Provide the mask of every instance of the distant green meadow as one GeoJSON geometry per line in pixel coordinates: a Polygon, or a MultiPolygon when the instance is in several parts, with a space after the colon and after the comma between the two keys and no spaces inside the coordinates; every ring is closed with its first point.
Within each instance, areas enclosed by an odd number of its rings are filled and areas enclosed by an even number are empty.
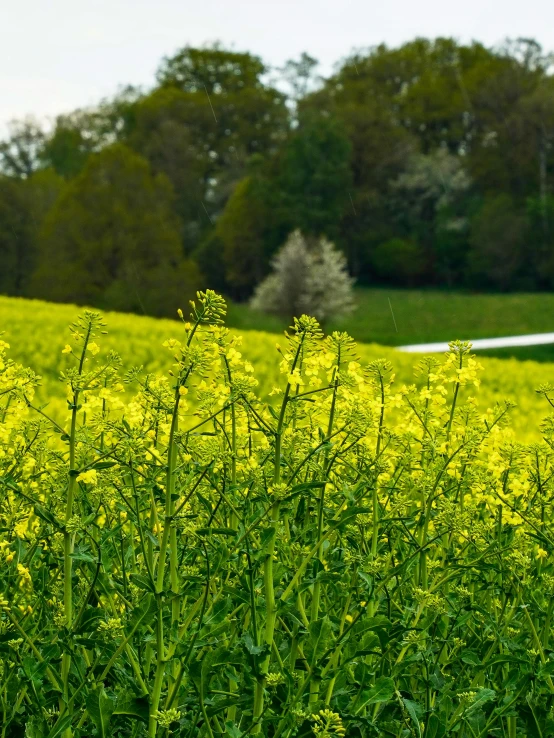
{"type": "MultiPolygon", "coordinates": [[[[356,293],[357,308],[351,316],[330,324],[328,330],[339,328],[348,332],[358,341],[392,346],[458,339],[464,340],[554,331],[554,294],[542,293],[482,294],[459,291],[373,288],[357,288],[356,293]]],[[[254,312],[245,305],[230,305],[229,323],[238,328],[264,330],[276,333],[285,327],[285,321],[254,312]]],[[[554,361],[554,345],[545,345],[480,351],[479,355],[510,357],[540,361],[554,361]]]]}

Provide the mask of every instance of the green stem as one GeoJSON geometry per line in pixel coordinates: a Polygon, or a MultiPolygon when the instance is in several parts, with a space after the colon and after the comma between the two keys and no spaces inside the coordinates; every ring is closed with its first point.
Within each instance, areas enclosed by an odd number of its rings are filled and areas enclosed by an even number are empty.
{"type": "MultiPolygon", "coordinates": [[[[64,539],[64,614],[66,628],[71,631],[73,619],[73,584],[72,580],[73,570],[74,533],[68,531],[67,526],[73,514],[77,472],[76,468],[76,430],[78,406],[80,391],[78,387],[73,387],[73,394],[71,412],[71,422],[69,438],[69,475],[65,514],[64,539]]],[[[63,694],[62,698],[64,706],[72,714],[72,707],[69,703],[69,676],[71,664],[71,655],[69,651],[64,651],[62,655],[61,676],[63,687],[63,694]]],[[[92,330],[92,324],[89,322],[84,340],[78,368],[78,382],[82,376],[86,353],[92,330]]],[[[73,732],[69,726],[63,733],[63,738],[72,738],[73,732]]]]}

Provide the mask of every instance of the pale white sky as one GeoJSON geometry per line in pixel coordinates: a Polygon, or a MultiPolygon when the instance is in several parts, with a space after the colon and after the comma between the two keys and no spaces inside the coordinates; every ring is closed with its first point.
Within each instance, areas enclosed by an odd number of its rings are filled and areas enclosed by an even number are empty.
{"type": "Polygon", "coordinates": [[[217,40],[238,50],[249,50],[260,55],[268,64],[279,65],[305,50],[322,62],[321,72],[329,72],[334,63],[352,49],[384,42],[393,46],[418,36],[452,35],[462,41],[476,39],[492,46],[507,37],[535,37],[547,50],[554,50],[554,2],[548,0],[340,0],[0,0],[0,129],[10,119],[30,114],[41,118],[95,103],[99,98],[112,94],[122,84],[151,85],[160,58],[186,44],[198,45],[217,40]]]}

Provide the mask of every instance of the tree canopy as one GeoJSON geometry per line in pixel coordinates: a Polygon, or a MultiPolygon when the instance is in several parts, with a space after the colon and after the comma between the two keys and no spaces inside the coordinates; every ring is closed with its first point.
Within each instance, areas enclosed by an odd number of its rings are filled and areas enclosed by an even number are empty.
{"type": "Polygon", "coordinates": [[[269,271],[272,257],[289,233],[299,228],[307,238],[330,238],[346,256],[349,270],[359,283],[439,285],[493,289],[551,289],[554,285],[554,82],[552,57],[531,39],[518,39],[492,49],[478,42],[462,44],[450,38],[416,39],[395,48],[381,45],[350,54],[325,78],[317,77],[317,60],[306,53],[273,71],[256,55],[215,45],[198,48],[187,46],[162,59],[151,89],[122,88],[118,94],[89,109],[60,114],[49,131],[32,119],[12,122],[0,147],[0,290],[10,294],[33,294],[160,313],[168,290],[150,287],[152,306],[131,296],[129,263],[136,258],[148,273],[188,274],[186,283],[215,287],[238,299],[247,299],[269,271]],[[37,196],[42,207],[30,207],[37,196]]]}
{"type": "Polygon", "coordinates": [[[32,288],[34,293],[45,299],[99,305],[105,308],[163,314],[172,297],[175,305],[193,294],[197,279],[197,271],[193,264],[183,262],[178,217],[172,212],[173,196],[171,185],[165,176],[152,174],[147,161],[122,144],[113,144],[91,157],[82,171],[61,194],[46,217],[38,236],[38,265],[34,274],[32,288]],[[174,275],[180,275],[183,280],[179,287],[174,275]]]}

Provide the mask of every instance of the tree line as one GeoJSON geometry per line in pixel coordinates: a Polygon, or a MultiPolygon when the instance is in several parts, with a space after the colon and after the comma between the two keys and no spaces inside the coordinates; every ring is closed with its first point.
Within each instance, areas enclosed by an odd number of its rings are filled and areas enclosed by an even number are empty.
{"type": "Polygon", "coordinates": [[[272,257],[293,230],[334,242],[345,253],[350,271],[360,284],[423,285],[504,290],[542,290],[554,288],[554,196],[550,187],[554,170],[554,80],[552,59],[534,40],[520,39],[491,49],[478,42],[463,45],[450,38],[417,39],[394,49],[383,45],[350,54],[326,79],[318,75],[318,62],[307,54],[272,71],[254,54],[230,51],[218,45],[200,48],[185,47],[161,62],[152,89],[126,88],[92,108],[60,115],[48,131],[31,119],[12,122],[0,149],[0,293],[98,305],[107,308],[167,315],[197,288],[208,285],[238,300],[247,299],[268,273],[272,257]]]}

